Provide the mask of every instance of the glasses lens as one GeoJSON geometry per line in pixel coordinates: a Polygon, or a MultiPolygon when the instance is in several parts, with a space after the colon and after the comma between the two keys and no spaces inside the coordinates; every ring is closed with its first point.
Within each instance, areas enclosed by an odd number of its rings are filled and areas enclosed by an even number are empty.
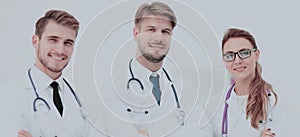
{"type": "Polygon", "coordinates": [[[227,53],[229,54],[225,54],[223,57],[223,59],[227,62],[233,61],[235,57],[235,54],[233,53],[227,53]]]}
{"type": "Polygon", "coordinates": [[[239,51],[238,53],[239,57],[243,59],[246,58],[250,57],[251,55],[251,51],[249,50],[242,50],[244,51],[239,51]]]}

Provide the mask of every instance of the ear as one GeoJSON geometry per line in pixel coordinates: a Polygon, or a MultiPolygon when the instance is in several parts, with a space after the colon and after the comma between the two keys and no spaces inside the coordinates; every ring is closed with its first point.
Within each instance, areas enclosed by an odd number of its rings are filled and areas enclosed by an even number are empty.
{"type": "Polygon", "coordinates": [[[256,56],[256,61],[257,63],[260,55],[260,50],[258,48],[255,52],[256,56]]]}
{"type": "Polygon", "coordinates": [[[32,44],[34,48],[37,48],[39,44],[39,37],[37,35],[33,35],[32,38],[32,44]]]}
{"type": "Polygon", "coordinates": [[[136,25],[133,29],[133,33],[134,39],[136,42],[139,34],[139,27],[138,29],[136,25]]]}

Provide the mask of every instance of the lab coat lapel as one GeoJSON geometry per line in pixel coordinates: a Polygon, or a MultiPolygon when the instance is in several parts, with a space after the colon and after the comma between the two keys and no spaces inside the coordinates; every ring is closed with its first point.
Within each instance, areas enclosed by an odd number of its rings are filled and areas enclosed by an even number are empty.
{"type": "MultiPolygon", "coordinates": [[[[75,136],[76,133],[75,133],[71,131],[75,131],[74,128],[78,128],[78,125],[82,125],[84,123],[79,123],[79,120],[80,122],[82,118],[80,114],[79,113],[79,106],[75,99],[75,98],[71,92],[68,88],[69,87],[65,87],[65,92],[68,92],[64,95],[66,95],[64,105],[64,113],[62,117],[59,116],[61,115],[55,115],[60,118],[58,122],[59,122],[60,126],[63,130],[64,134],[67,134],[67,136],[75,136]],[[74,118],[75,117],[77,118],[74,118]],[[74,120],[75,119],[77,120],[74,120]]],[[[79,131],[84,129],[76,129],[76,131],[79,131]]]]}
{"type": "Polygon", "coordinates": [[[236,98],[236,93],[235,95],[234,89],[231,93],[230,98],[226,101],[228,105],[228,110],[227,115],[228,113],[228,123],[230,124],[227,125],[232,125],[228,127],[229,132],[230,131],[234,131],[232,130],[237,129],[238,126],[242,126],[238,124],[242,119],[243,121],[243,118],[241,118],[243,114],[243,112],[242,111],[238,111],[238,106],[236,98]],[[229,123],[229,122],[233,122],[231,123],[229,123]]]}
{"type": "Polygon", "coordinates": [[[237,108],[238,108],[238,105],[236,101],[236,95],[234,91],[232,91],[230,97],[226,102],[228,105],[228,111],[232,112],[228,114],[234,113],[234,115],[236,115],[240,113],[237,108]]]}
{"type": "Polygon", "coordinates": [[[233,91],[232,90],[230,98],[226,101],[228,104],[228,118],[230,123],[230,121],[233,122],[228,124],[232,126],[229,126],[228,129],[228,133],[230,137],[239,137],[243,135],[252,136],[258,136],[258,132],[257,130],[253,128],[248,128],[251,127],[251,123],[250,118],[246,119],[245,108],[246,107],[245,104],[247,104],[248,103],[243,104],[244,106],[242,107],[244,108],[242,111],[238,111],[237,96],[235,92],[233,91]]]}

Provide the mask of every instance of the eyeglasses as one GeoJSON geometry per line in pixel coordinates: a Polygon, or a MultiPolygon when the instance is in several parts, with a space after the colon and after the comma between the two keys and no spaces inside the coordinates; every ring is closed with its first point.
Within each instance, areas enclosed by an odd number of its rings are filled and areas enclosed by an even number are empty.
{"type": "Polygon", "coordinates": [[[257,49],[255,48],[253,49],[243,49],[237,52],[234,52],[223,54],[223,57],[224,61],[229,62],[231,62],[235,60],[236,55],[238,55],[240,59],[244,59],[249,57],[251,56],[251,52],[255,52],[257,49]]]}

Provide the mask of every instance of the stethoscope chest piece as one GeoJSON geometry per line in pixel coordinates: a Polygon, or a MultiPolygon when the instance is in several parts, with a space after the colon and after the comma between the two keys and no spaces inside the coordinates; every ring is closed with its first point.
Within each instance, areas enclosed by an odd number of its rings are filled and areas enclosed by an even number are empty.
{"type": "Polygon", "coordinates": [[[177,109],[176,112],[176,116],[177,120],[181,123],[179,123],[182,127],[184,124],[185,116],[185,112],[183,110],[179,109],[177,109]]]}

